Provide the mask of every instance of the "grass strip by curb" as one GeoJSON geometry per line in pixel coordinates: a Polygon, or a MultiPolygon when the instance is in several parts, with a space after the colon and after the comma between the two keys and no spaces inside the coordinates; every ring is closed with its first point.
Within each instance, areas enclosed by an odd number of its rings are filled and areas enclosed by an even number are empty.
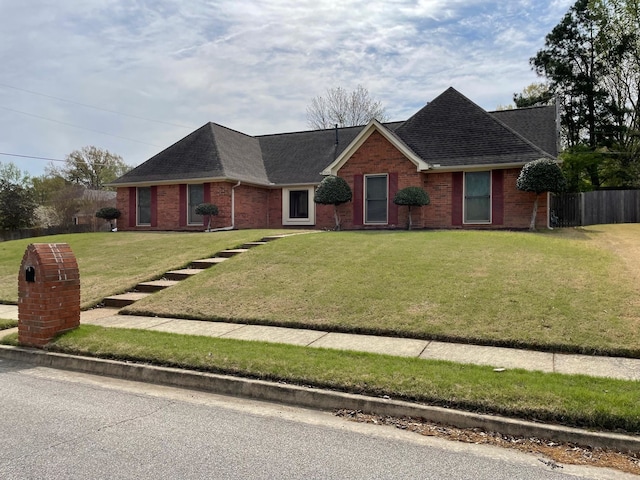
{"type": "MultiPolygon", "coordinates": [[[[554,423],[583,428],[640,433],[640,390],[638,382],[517,370],[510,370],[498,373],[488,367],[326,349],[313,349],[288,345],[173,334],[163,332],[84,326],[61,335],[47,347],[52,351],[169,366],[333,389],[353,393],[382,396],[465,410],[554,423]]],[[[4,338],[2,344],[17,344],[17,335],[4,338]]]]}
{"type": "Polygon", "coordinates": [[[3,330],[13,328],[18,326],[18,321],[16,320],[10,320],[0,319],[0,330],[3,330]]]}

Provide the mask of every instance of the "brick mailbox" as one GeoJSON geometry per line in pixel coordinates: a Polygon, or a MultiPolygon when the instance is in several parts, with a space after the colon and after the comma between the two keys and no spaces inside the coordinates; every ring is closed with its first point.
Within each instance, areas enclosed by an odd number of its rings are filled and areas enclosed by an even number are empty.
{"type": "Polygon", "coordinates": [[[68,244],[64,243],[44,244],[46,243],[28,245],[23,257],[18,280],[19,299],[18,310],[18,327],[19,343],[28,346],[43,347],[59,333],[80,326],[80,278],[76,259],[68,244]]]}

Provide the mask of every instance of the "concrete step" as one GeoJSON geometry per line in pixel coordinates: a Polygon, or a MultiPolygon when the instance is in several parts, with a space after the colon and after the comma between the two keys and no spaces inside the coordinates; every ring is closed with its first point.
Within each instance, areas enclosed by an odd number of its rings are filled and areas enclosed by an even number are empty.
{"type": "Polygon", "coordinates": [[[254,247],[264,245],[269,242],[260,241],[256,241],[254,242],[248,242],[244,244],[243,244],[241,248],[245,249],[249,249],[254,247]]]}
{"type": "Polygon", "coordinates": [[[126,306],[130,305],[141,299],[146,297],[150,295],[150,293],[138,292],[130,292],[122,294],[111,296],[104,299],[103,302],[106,307],[122,308],[126,306]]]}
{"type": "Polygon", "coordinates": [[[196,269],[206,269],[223,262],[227,260],[227,257],[210,257],[212,258],[207,258],[194,261],[191,264],[191,268],[196,269]]]}
{"type": "Polygon", "coordinates": [[[171,280],[180,281],[202,272],[204,270],[200,269],[189,268],[185,269],[177,270],[166,272],[164,276],[166,279],[171,280]]]}
{"type": "Polygon", "coordinates": [[[248,249],[243,248],[240,248],[236,249],[231,249],[222,251],[215,254],[219,257],[223,257],[228,258],[248,251],[248,249]]]}
{"type": "Polygon", "coordinates": [[[174,280],[154,280],[156,281],[151,281],[139,283],[136,287],[136,291],[142,292],[151,293],[159,291],[177,284],[180,281],[174,280]]]}

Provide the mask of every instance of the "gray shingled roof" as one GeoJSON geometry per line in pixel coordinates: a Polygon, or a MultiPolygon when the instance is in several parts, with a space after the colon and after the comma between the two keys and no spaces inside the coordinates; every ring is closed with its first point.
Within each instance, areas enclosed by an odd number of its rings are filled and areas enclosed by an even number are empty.
{"type": "Polygon", "coordinates": [[[340,154],[351,142],[361,130],[362,126],[338,129],[338,142],[336,146],[336,133],[334,129],[301,132],[262,136],[258,137],[262,151],[265,166],[271,182],[275,184],[293,184],[318,183],[322,178],[320,172],[340,154]]]}
{"type": "Polygon", "coordinates": [[[119,184],[211,178],[228,178],[261,184],[269,184],[262,157],[258,139],[213,123],[208,123],[198,129],[116,180],[112,184],[119,184]]]}
{"type": "MultiPolygon", "coordinates": [[[[322,178],[321,173],[356,137],[364,126],[339,128],[337,146],[335,129],[286,133],[253,137],[209,122],[113,182],[113,185],[224,178],[262,185],[285,185],[318,183],[322,178]]],[[[448,167],[525,162],[545,156],[556,156],[555,115],[551,118],[549,108],[518,110],[488,113],[451,87],[405,122],[394,122],[384,124],[397,138],[426,162],[448,167]]]]}
{"type": "Polygon", "coordinates": [[[493,116],[523,136],[546,152],[555,157],[558,155],[558,130],[556,126],[557,116],[556,105],[550,106],[541,106],[489,112],[493,116]]]}
{"type": "Polygon", "coordinates": [[[396,135],[422,159],[431,164],[439,164],[443,167],[468,166],[476,165],[526,162],[550,155],[537,147],[451,87],[442,94],[425,106],[395,131],[396,135]]]}

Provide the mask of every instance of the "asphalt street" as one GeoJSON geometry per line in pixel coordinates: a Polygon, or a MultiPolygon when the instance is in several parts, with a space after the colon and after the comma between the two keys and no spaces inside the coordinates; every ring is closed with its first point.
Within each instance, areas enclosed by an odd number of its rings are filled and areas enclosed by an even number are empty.
{"type": "Polygon", "coordinates": [[[638,478],[607,470],[569,466],[553,469],[539,461],[539,457],[493,447],[470,445],[423,436],[389,427],[353,423],[326,413],[198,392],[51,369],[0,359],[0,479],[100,479],[105,478],[170,479],[302,479],[501,479],[638,478]]]}

